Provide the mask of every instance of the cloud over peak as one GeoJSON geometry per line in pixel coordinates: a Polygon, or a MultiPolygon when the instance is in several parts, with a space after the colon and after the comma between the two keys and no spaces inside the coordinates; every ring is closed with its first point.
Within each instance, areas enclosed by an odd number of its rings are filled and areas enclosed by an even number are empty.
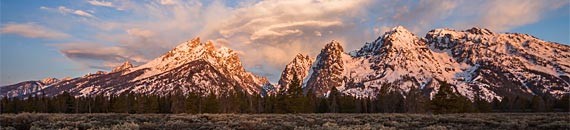
{"type": "Polygon", "coordinates": [[[127,61],[133,62],[139,64],[149,61],[144,57],[139,54],[121,47],[115,46],[104,46],[99,44],[93,43],[62,43],[64,44],[59,44],[53,45],[60,49],[60,52],[70,59],[78,62],[86,66],[99,69],[107,69],[112,68],[121,63],[127,61]]]}

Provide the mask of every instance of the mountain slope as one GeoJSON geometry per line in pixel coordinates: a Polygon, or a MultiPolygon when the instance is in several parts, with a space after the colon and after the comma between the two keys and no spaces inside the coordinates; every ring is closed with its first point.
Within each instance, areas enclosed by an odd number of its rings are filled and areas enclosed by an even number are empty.
{"type": "Polygon", "coordinates": [[[344,49],[343,48],[338,41],[333,41],[330,43],[325,45],[325,46],[317,57],[310,70],[308,75],[303,82],[303,86],[305,90],[311,90],[316,93],[322,95],[328,91],[330,91],[331,87],[339,86],[343,86],[343,78],[344,64],[343,57],[346,57],[344,53],[344,49]]]}
{"type": "Polygon", "coordinates": [[[46,78],[39,81],[26,81],[18,83],[12,85],[4,86],[1,87],[0,92],[2,94],[2,98],[4,96],[13,97],[21,95],[25,95],[29,93],[34,93],[42,90],[51,85],[60,81],[59,79],[53,78],[46,78]]]}
{"type": "Polygon", "coordinates": [[[89,74],[82,77],[60,81],[47,85],[43,84],[39,87],[34,87],[33,91],[28,91],[20,92],[24,88],[19,84],[10,86],[2,87],[2,96],[15,97],[22,96],[26,96],[30,94],[42,94],[48,96],[56,95],[66,91],[76,96],[111,95],[115,95],[123,93],[131,93],[154,94],[163,95],[180,90],[185,93],[194,92],[205,94],[211,93],[218,94],[234,91],[242,91],[251,94],[260,93],[261,86],[268,84],[268,81],[249,72],[245,71],[236,53],[228,48],[224,48],[216,49],[211,41],[205,43],[201,43],[199,37],[179,45],[172,50],[157,58],[143,65],[136,67],[127,62],[117,67],[109,73],[100,72],[95,74],[89,74]],[[17,94],[8,94],[7,90],[19,92],[17,94]]]}
{"type": "Polygon", "coordinates": [[[278,83],[279,88],[284,88],[281,90],[287,90],[289,85],[293,79],[293,75],[297,75],[299,79],[304,79],[307,75],[308,77],[308,72],[311,67],[314,60],[307,55],[301,54],[297,54],[293,60],[288,64],[286,66],[281,75],[281,77],[278,83]]]}
{"type": "Polygon", "coordinates": [[[555,97],[559,97],[570,92],[568,77],[570,60],[570,46],[544,41],[528,35],[520,34],[502,34],[494,33],[486,29],[473,28],[465,31],[458,31],[446,29],[436,29],[429,32],[424,38],[420,38],[408,31],[404,27],[398,26],[387,32],[372,43],[367,43],[360,49],[349,53],[345,53],[339,43],[334,41],[325,46],[313,64],[304,82],[305,90],[312,89],[319,95],[326,95],[331,88],[335,87],[345,94],[361,97],[374,97],[381,87],[389,87],[389,90],[404,93],[408,92],[411,88],[419,88],[427,95],[432,96],[437,92],[440,82],[446,82],[454,85],[454,91],[470,99],[481,98],[490,101],[494,98],[501,99],[507,96],[520,96],[529,97],[533,95],[543,95],[555,97]]]}
{"type": "Polygon", "coordinates": [[[458,62],[467,64],[471,66],[469,69],[475,72],[470,74],[460,74],[456,76],[456,79],[467,81],[468,85],[489,88],[501,93],[511,93],[511,91],[522,91],[532,94],[560,96],[564,93],[568,93],[570,84],[568,78],[570,63],[570,47],[566,45],[543,41],[529,35],[523,34],[501,34],[493,33],[487,29],[474,28],[464,31],[457,31],[446,29],[438,29],[430,31],[426,36],[427,40],[435,50],[448,52],[458,62]],[[497,88],[491,86],[511,86],[509,87],[497,88]],[[497,79],[502,79],[503,82],[498,82],[497,79]]]}

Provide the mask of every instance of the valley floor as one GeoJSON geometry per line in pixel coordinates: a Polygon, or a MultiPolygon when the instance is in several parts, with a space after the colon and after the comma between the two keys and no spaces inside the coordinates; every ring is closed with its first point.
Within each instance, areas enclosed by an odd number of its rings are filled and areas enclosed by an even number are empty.
{"type": "Polygon", "coordinates": [[[54,114],[32,113],[22,113],[20,114],[4,114],[0,115],[0,129],[115,129],[119,130],[138,129],[254,129],[357,129],[432,129],[436,130],[449,129],[570,129],[570,113],[493,113],[461,114],[445,114],[441,115],[423,114],[313,114],[114,114],[110,113],[100,114],[54,114]]]}

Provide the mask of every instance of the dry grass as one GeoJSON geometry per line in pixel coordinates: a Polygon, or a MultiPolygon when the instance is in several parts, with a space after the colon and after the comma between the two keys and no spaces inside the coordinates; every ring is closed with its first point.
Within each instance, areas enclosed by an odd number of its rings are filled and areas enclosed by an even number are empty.
{"type": "Polygon", "coordinates": [[[506,113],[488,114],[453,114],[441,115],[419,114],[250,114],[199,114],[195,115],[187,114],[101,114],[49,114],[23,113],[21,114],[4,114],[0,115],[0,129],[105,129],[118,130],[141,129],[251,129],[298,129],[305,130],[344,129],[424,129],[431,130],[454,129],[570,129],[570,113],[522,113],[510,114],[506,113]]]}

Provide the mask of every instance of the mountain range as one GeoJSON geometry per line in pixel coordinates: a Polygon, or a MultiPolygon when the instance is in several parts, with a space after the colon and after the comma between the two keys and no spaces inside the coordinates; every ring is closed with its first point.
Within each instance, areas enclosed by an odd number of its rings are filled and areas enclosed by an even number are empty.
{"type": "Polygon", "coordinates": [[[135,67],[131,63],[127,62],[115,68],[110,72],[98,72],[94,74],[89,74],[76,78],[60,80],[54,79],[49,82],[45,80],[39,81],[29,81],[7,86],[3,86],[0,92],[2,96],[13,97],[25,97],[31,94],[49,96],[57,95],[66,91],[76,96],[86,96],[103,95],[108,96],[126,93],[153,94],[164,95],[169,93],[178,91],[183,92],[197,92],[205,94],[220,94],[237,90],[246,92],[250,94],[259,93],[261,86],[269,84],[268,80],[246,71],[243,67],[236,52],[227,48],[222,48],[216,49],[211,41],[201,42],[199,37],[191,40],[184,42],[161,56],[145,64],[135,67]]]}
{"type": "Polygon", "coordinates": [[[424,95],[432,97],[437,92],[440,84],[445,83],[452,85],[455,92],[470,99],[480,98],[489,101],[510,96],[530,97],[534,95],[550,96],[557,99],[570,92],[570,46],[553,42],[544,41],[526,34],[512,33],[497,33],[481,28],[473,28],[461,31],[449,29],[435,29],[430,31],[423,37],[419,37],[399,25],[371,42],[365,43],[362,48],[352,51],[345,51],[341,43],[334,40],[324,46],[315,58],[302,54],[297,54],[291,62],[285,66],[280,79],[276,84],[272,84],[265,78],[254,74],[245,70],[236,52],[226,47],[215,48],[211,41],[202,42],[198,37],[182,43],[163,55],[143,65],[135,66],[127,62],[115,68],[110,72],[99,72],[75,78],[60,79],[48,78],[38,81],[27,81],[0,87],[0,96],[5,97],[26,97],[32,95],[52,96],[67,92],[75,96],[116,95],[127,93],[155,94],[162,95],[175,92],[210,94],[222,95],[227,92],[238,91],[254,94],[266,95],[275,93],[279,90],[286,90],[295,74],[301,80],[304,91],[311,91],[318,96],[326,96],[334,86],[344,94],[359,97],[374,97],[378,95],[380,88],[387,87],[389,91],[406,93],[413,89],[419,89],[424,95]]]}

